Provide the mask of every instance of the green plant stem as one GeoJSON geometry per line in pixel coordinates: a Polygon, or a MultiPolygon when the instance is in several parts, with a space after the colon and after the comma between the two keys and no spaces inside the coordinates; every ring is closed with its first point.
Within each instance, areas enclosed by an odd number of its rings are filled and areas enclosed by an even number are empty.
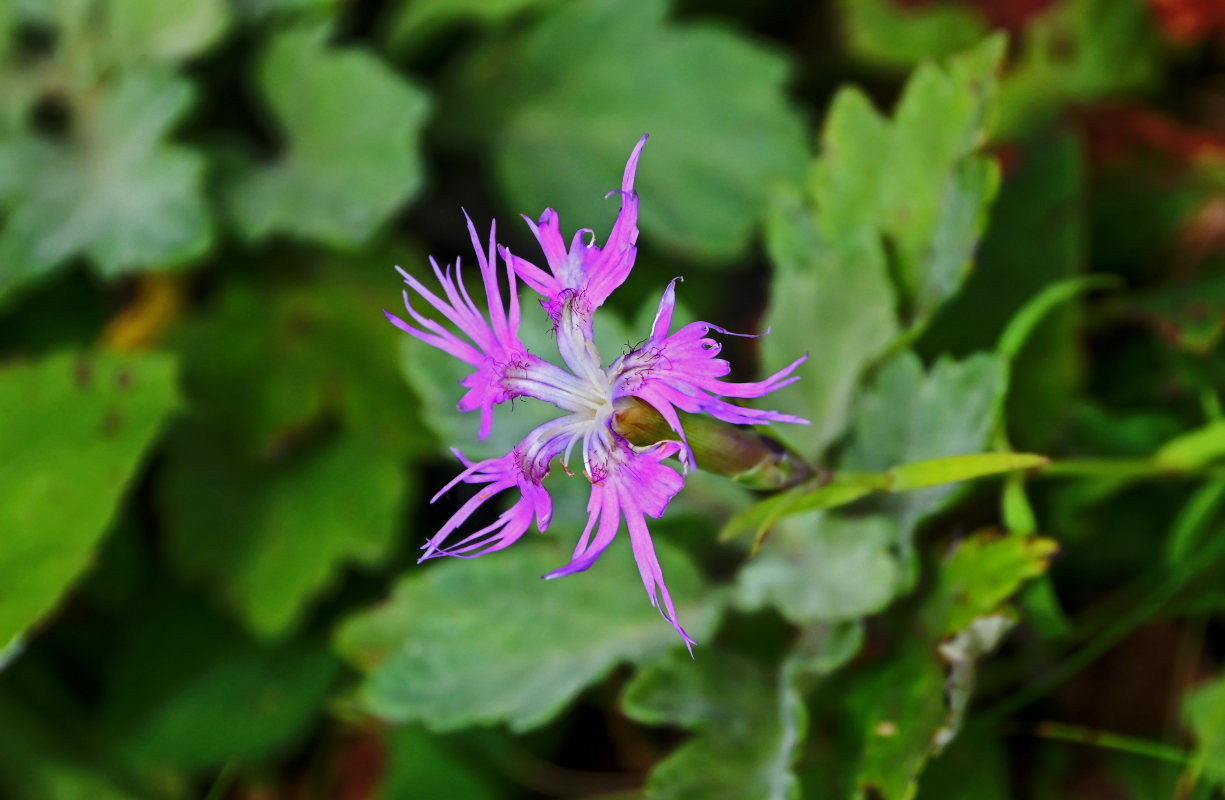
{"type": "Polygon", "coordinates": [[[1152,460],[1139,458],[1073,458],[1061,460],[1055,460],[1046,465],[1033,470],[1033,478],[1086,478],[1136,480],[1182,480],[1225,479],[1225,464],[1218,463],[1190,469],[1174,469],[1159,464],[1152,460]]]}
{"type": "Polygon", "coordinates": [[[1105,731],[1098,730],[1076,725],[1054,722],[1041,722],[1033,727],[1032,732],[1034,736],[1045,739],[1070,742],[1146,757],[1182,765],[1192,764],[1195,760],[1193,755],[1180,748],[1174,746],[1105,731]]]}
{"type": "Polygon", "coordinates": [[[1137,604],[1108,624],[1095,636],[1054,666],[1040,678],[985,710],[983,717],[988,720],[1002,720],[1014,714],[1044,696],[1091,664],[1113,647],[1172,598],[1183,585],[1182,579],[1164,581],[1139,600],[1137,604]]]}

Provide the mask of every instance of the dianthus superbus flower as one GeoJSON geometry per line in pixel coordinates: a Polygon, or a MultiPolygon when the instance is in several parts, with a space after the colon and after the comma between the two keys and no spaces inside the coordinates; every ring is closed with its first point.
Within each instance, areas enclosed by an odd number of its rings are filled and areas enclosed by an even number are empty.
{"type": "Polygon", "coordinates": [[[443,555],[473,557],[505,548],[519,539],[534,522],[542,533],[549,527],[553,503],[543,483],[557,461],[568,475],[579,469],[591,485],[587,522],[569,562],[544,577],[555,578],[588,569],[612,542],[624,523],[649,598],[690,647],[694,643],[679,623],[647,528],[646,517],[659,518],[680,489],[693,458],[678,412],[707,414],[729,423],[806,422],[792,415],[746,408],[723,398],[758,398],[797,379],[792,373],[806,356],[760,382],[740,383],[722,380],[731,370],[711,332],[728,332],[700,321],[671,332],[676,279],[665,288],[649,338],[605,367],[593,339],[594,313],[628,276],[636,256],[638,198],[633,183],[646,135],[633,150],[622,178],[620,213],[604,246],[599,247],[591,229],[579,230],[566,248],[557,214],[549,208],[530,227],[542,247],[546,270],[497,246],[494,226],[484,248],[470,218],[467,222],[485,294],[485,311],[474,303],[465,286],[459,260],[444,270],[430,260],[441,295],[402,269],[405,305],[411,322],[385,311],[390,322],[413,336],[460,359],[474,369],[460,384],[468,390],[458,402],[460,411],[480,410],[479,439],[491,431],[493,407],[518,397],[532,397],[556,406],[559,416],[537,427],[505,456],[472,463],[455,449],[465,469],[436,495],[432,502],[460,483],[481,486],[425,545],[422,560],[443,555]],[[530,352],[519,338],[520,313],[517,278],[536,292],[553,325],[563,369],[530,352]],[[631,397],[654,408],[678,438],[637,446],[617,432],[613,418],[631,397]],[[507,491],[518,497],[491,525],[469,533],[455,534],[482,504],[507,491]],[[450,327],[420,313],[411,302],[414,294],[432,308],[450,327]],[[510,295],[504,304],[496,258],[501,254],[510,295]],[[663,462],[677,456],[681,471],[663,462]]]}

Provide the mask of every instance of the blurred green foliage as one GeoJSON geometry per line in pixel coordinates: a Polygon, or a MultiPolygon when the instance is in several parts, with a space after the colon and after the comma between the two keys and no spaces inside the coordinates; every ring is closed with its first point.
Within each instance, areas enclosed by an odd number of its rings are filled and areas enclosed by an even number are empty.
{"type": "MultiPolygon", "coordinates": [[[[1225,73],[1225,15],[1213,0],[838,0],[736,4],[694,0],[0,0],[0,797],[18,800],[528,798],[1209,798],[1225,783],[1225,592],[1225,120],[1214,95],[1225,73]],[[396,264],[415,274],[469,251],[460,206],[515,252],[535,259],[535,243],[516,215],[557,208],[566,230],[609,231],[626,154],[649,131],[638,174],[642,232],[635,274],[601,313],[598,346],[608,356],[644,337],[665,281],[685,275],[683,316],[767,336],[726,342],[738,378],[772,372],[807,350],[800,380],[768,401],[813,423],[769,431],[821,468],[802,484],[771,496],[698,473],[652,529],[695,659],[644,598],[627,542],[617,541],[589,572],[546,583],[538,578],[566,561],[585,520],[584,480],[557,475],[550,532],[484,558],[415,566],[416,549],[451,513],[458,493],[426,501],[455,472],[452,445],[475,457],[505,453],[541,416],[530,400],[505,409],[483,444],[472,416],[457,412],[457,364],[395,331],[381,313],[400,304],[396,264]]],[[[544,351],[551,333],[543,313],[525,301],[523,340],[544,351]]]]}

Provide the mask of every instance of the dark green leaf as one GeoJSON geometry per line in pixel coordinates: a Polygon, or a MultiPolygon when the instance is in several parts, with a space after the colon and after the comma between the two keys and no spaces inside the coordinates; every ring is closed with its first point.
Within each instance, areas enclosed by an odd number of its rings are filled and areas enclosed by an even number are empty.
{"type": "Polygon", "coordinates": [[[251,452],[275,454],[309,430],[336,419],[390,453],[404,455],[423,449],[430,436],[422,428],[418,404],[394,365],[398,333],[381,314],[382,301],[396,297],[392,283],[383,297],[355,282],[332,277],[287,287],[234,284],[222,295],[213,309],[198,314],[176,334],[175,342],[183,356],[185,388],[199,414],[251,452]]]}
{"type": "Polygon", "coordinates": [[[975,662],[994,648],[1013,622],[1003,603],[1028,580],[1044,573],[1055,547],[1050,539],[981,533],[961,542],[940,568],[935,587],[918,612],[918,625],[892,655],[855,685],[848,702],[864,735],[863,753],[856,773],[859,791],[873,791],[886,800],[914,797],[917,778],[929,757],[943,749],[955,736],[973,688],[975,662]]]}
{"type": "Polygon", "coordinates": [[[415,0],[401,6],[391,22],[389,38],[394,47],[412,49],[442,29],[456,23],[465,22],[477,23],[485,27],[494,27],[516,17],[533,8],[545,6],[557,0],[415,0]]]}
{"type": "Polygon", "coordinates": [[[222,766],[225,762],[254,760],[293,741],[319,712],[339,665],[317,642],[301,642],[275,648],[258,648],[236,630],[204,611],[194,600],[164,592],[154,595],[145,614],[133,620],[110,665],[106,714],[122,752],[132,763],[193,769],[222,766]]]}
{"type": "Polygon", "coordinates": [[[791,800],[798,797],[799,787],[791,768],[806,727],[806,717],[801,698],[789,681],[740,656],[718,650],[705,652],[695,663],[681,652],[638,673],[623,694],[622,709],[633,719],[651,725],[679,725],[697,731],[693,737],[651,771],[645,793],[648,800],[739,800],[744,797],[765,800],[791,800]]]}
{"type": "Polygon", "coordinates": [[[843,0],[839,3],[842,24],[851,54],[872,63],[893,67],[910,67],[924,59],[947,56],[973,45],[989,32],[984,20],[968,6],[951,2],[938,2],[913,5],[895,0],[843,0]]]}
{"type": "Polygon", "coordinates": [[[1069,0],[1049,6],[1045,13],[1028,25],[1019,47],[1019,56],[1001,89],[1000,129],[1005,136],[1017,136],[1033,130],[1047,122],[1066,105],[1119,95],[1148,85],[1156,75],[1158,50],[1151,10],[1142,0],[1069,0]]]}
{"type": "Polygon", "coordinates": [[[298,623],[312,600],[335,582],[344,563],[373,564],[385,557],[394,541],[406,485],[399,460],[359,436],[340,435],[282,464],[262,462],[228,451],[208,429],[194,429],[176,437],[160,488],[170,556],[180,573],[204,579],[216,586],[254,633],[262,637],[281,637],[298,623]]]}
{"type": "Polygon", "coordinates": [[[1225,335],[1225,277],[1206,277],[1186,284],[1167,288],[1127,303],[1126,310],[1142,319],[1166,340],[1194,354],[1207,355],[1215,349],[1225,335]]]}
{"type": "Polygon", "coordinates": [[[388,742],[389,762],[388,771],[376,796],[377,800],[403,800],[411,797],[434,798],[453,798],[465,800],[494,800],[498,797],[479,773],[447,749],[441,741],[417,726],[399,726],[389,731],[388,742]]]}

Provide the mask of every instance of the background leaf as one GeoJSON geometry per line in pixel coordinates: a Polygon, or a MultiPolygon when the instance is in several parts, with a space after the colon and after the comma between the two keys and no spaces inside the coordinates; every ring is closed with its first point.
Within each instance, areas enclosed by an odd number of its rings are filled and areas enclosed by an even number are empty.
{"type": "Polygon", "coordinates": [[[35,362],[0,369],[0,405],[10,410],[0,416],[0,449],[6,454],[0,466],[0,530],[5,531],[0,560],[0,638],[6,645],[51,611],[90,562],[96,544],[106,532],[119,503],[170,413],[178,406],[174,362],[165,356],[126,357],[63,353],[35,362]]]}
{"type": "Polygon", "coordinates": [[[299,29],[279,34],[269,43],[260,63],[259,84],[284,138],[284,150],[274,163],[246,168],[232,178],[226,198],[234,221],[247,239],[258,240],[279,231],[337,247],[354,247],[368,240],[378,227],[417,193],[424,178],[417,142],[430,105],[426,92],[394,72],[371,53],[355,47],[343,50],[328,48],[323,29],[299,29]]]}
{"type": "Polygon", "coordinates": [[[319,443],[292,463],[279,465],[246,458],[219,445],[208,429],[188,429],[175,439],[161,488],[169,535],[169,556],[180,573],[212,582],[255,634],[263,638],[281,637],[299,623],[310,602],[335,581],[344,563],[372,564],[385,557],[394,542],[397,520],[405,499],[402,468],[397,459],[379,451],[359,436],[341,436],[319,443]]]}
{"type": "Polygon", "coordinates": [[[807,719],[795,690],[782,678],[745,659],[716,651],[694,664],[681,652],[639,673],[622,696],[622,709],[632,718],[648,724],[678,724],[699,732],[653,770],[646,786],[646,797],[655,800],[678,798],[735,798],[754,797],[783,800],[797,796],[798,786],[790,768],[807,719]]]}
{"type": "Polygon", "coordinates": [[[88,254],[102,274],[112,276],[138,269],[155,269],[185,262],[202,255],[211,243],[211,219],[202,194],[204,160],[195,152],[161,142],[192,104],[193,90],[186,81],[168,72],[153,69],[132,71],[107,88],[76,125],[78,131],[66,144],[54,144],[25,133],[0,143],[0,161],[26,162],[10,191],[17,200],[0,235],[0,295],[22,283],[43,275],[72,256],[88,254]]]}
{"type": "Polygon", "coordinates": [[[230,761],[256,759],[301,737],[333,683],[339,664],[324,651],[307,643],[262,649],[200,607],[198,601],[164,591],[157,593],[153,610],[129,629],[120,640],[107,682],[106,719],[124,754],[134,765],[167,764],[190,768],[219,767],[230,761]]]}
{"type": "Polygon", "coordinates": [[[567,5],[503,47],[490,47],[474,55],[463,76],[464,111],[449,122],[465,126],[468,137],[487,131],[497,177],[510,209],[537,218],[546,206],[556,208],[566,230],[592,226],[603,241],[618,207],[603,194],[619,187],[624,162],[637,139],[647,132],[652,138],[643,153],[636,188],[643,200],[640,211],[642,229],[658,243],[709,260],[728,260],[744,253],[758,221],[770,182],[799,171],[807,152],[801,121],[781,90],[788,76],[787,63],[773,52],[716,26],[668,24],[666,0],[591,1],[567,5]],[[496,106],[482,101],[484,97],[504,97],[496,106]],[[736,154],[734,158],[711,158],[718,153],[736,154]]]}

